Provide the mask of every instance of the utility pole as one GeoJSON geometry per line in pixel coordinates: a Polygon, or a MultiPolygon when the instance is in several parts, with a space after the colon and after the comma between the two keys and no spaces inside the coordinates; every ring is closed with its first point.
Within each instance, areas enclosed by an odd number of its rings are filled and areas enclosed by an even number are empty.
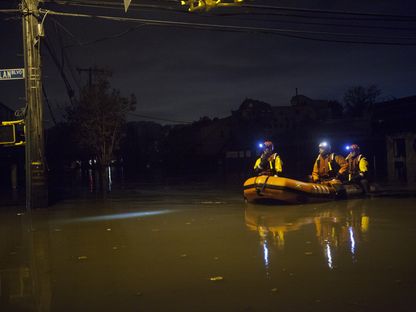
{"type": "Polygon", "coordinates": [[[21,4],[22,14],[24,55],[26,76],[25,80],[26,94],[26,115],[25,119],[26,129],[26,207],[28,211],[34,208],[44,208],[48,206],[48,192],[45,163],[44,144],[43,109],[41,71],[41,57],[40,52],[41,38],[43,35],[43,26],[40,20],[39,5],[40,0],[22,0],[21,4]]]}

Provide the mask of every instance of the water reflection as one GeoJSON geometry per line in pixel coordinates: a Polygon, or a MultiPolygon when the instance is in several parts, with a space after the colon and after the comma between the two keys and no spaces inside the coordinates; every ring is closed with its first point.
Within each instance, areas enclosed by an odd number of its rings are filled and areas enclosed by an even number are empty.
{"type": "Polygon", "coordinates": [[[109,165],[106,169],[108,177],[108,191],[111,191],[112,189],[112,169],[109,165]]]}
{"type": "Polygon", "coordinates": [[[355,252],[355,242],[353,228],[351,227],[349,227],[350,240],[351,244],[351,253],[353,256],[354,258],[355,252]]]}
{"type": "MultiPolygon", "coordinates": [[[[368,200],[361,199],[308,206],[279,206],[281,207],[246,205],[245,218],[246,225],[249,229],[258,233],[260,242],[264,250],[264,265],[269,271],[271,260],[269,246],[282,253],[291,242],[288,238],[289,233],[301,232],[306,233],[308,238],[306,244],[310,246],[305,249],[315,249],[314,244],[318,243],[319,248],[327,267],[332,270],[337,266],[338,259],[348,254],[351,263],[356,263],[359,249],[366,240],[369,228],[370,220],[366,212],[368,200]]],[[[313,255],[312,251],[306,250],[304,255],[313,255]]],[[[292,239],[294,245],[299,243],[292,239]]]]}
{"type": "Polygon", "coordinates": [[[141,218],[145,217],[158,215],[171,213],[177,210],[169,209],[162,210],[151,211],[131,212],[113,214],[94,216],[78,218],[72,218],[56,221],[61,224],[66,223],[74,223],[102,221],[110,221],[126,219],[133,218],[141,218]]]}
{"type": "Polygon", "coordinates": [[[34,211],[34,225],[24,226],[28,216],[2,212],[0,222],[0,279],[0,311],[171,311],[221,311],[305,311],[312,310],[329,311],[335,309],[339,311],[413,311],[415,251],[408,245],[416,239],[414,220],[414,200],[365,200],[313,205],[282,207],[248,207],[244,212],[242,202],[229,196],[221,204],[210,192],[197,197],[192,193],[176,192],[175,198],[164,188],[159,191],[160,200],[145,198],[142,194],[130,199],[102,201],[66,201],[46,212],[34,211]],[[222,277],[213,282],[210,277],[222,277]]]}
{"type": "Polygon", "coordinates": [[[92,193],[94,190],[94,182],[93,171],[92,169],[88,169],[88,175],[89,187],[89,191],[92,193]]]}
{"type": "MultiPolygon", "coordinates": [[[[88,183],[88,189],[91,194],[99,190],[101,186],[104,186],[109,193],[113,190],[114,177],[118,176],[122,184],[124,177],[124,172],[123,168],[116,168],[111,166],[107,166],[104,170],[103,175],[105,176],[101,177],[105,180],[105,185],[101,185],[100,174],[99,170],[92,168],[87,169],[86,172],[88,183]]],[[[80,185],[84,184],[85,180],[84,178],[85,174],[82,169],[77,169],[75,176],[76,182],[80,185]]]]}
{"type": "MultiPolygon", "coordinates": [[[[6,240],[2,239],[2,244],[0,252],[1,259],[0,266],[0,311],[50,311],[51,305],[52,292],[50,274],[49,245],[49,234],[46,226],[39,223],[34,227],[31,214],[25,213],[9,214],[7,222],[10,226],[7,235],[10,239],[6,240]]],[[[6,223],[1,222],[3,230],[6,223]]]]}
{"type": "Polygon", "coordinates": [[[325,255],[327,260],[327,264],[330,269],[333,269],[332,254],[330,245],[329,241],[325,241],[325,255]]]}

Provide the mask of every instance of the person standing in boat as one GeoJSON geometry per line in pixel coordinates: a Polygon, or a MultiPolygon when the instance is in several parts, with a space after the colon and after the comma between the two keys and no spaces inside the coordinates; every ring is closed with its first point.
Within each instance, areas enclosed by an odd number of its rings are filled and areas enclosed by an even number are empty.
{"type": "Polygon", "coordinates": [[[277,176],[281,175],[282,171],[283,164],[281,159],[279,155],[274,151],[274,147],[272,141],[266,140],[265,142],[259,145],[263,151],[260,157],[256,161],[254,167],[255,174],[262,175],[277,176]]]}
{"type": "Polygon", "coordinates": [[[360,149],[357,144],[353,144],[347,148],[350,152],[346,158],[345,158],[348,164],[348,182],[358,184],[361,186],[365,193],[368,193],[369,189],[369,183],[367,178],[368,168],[368,162],[366,158],[360,153],[360,149]]]}
{"type": "Polygon", "coordinates": [[[314,164],[312,174],[312,182],[317,183],[327,182],[334,179],[342,181],[344,178],[344,176],[348,169],[348,164],[343,156],[331,152],[331,147],[329,143],[325,142],[321,142],[319,145],[319,154],[314,164]]]}

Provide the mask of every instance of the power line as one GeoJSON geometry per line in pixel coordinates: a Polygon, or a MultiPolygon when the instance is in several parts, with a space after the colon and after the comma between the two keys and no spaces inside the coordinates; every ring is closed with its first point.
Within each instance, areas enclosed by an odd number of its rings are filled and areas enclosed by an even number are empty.
{"type": "Polygon", "coordinates": [[[371,13],[352,11],[328,10],[316,9],[302,8],[282,7],[276,6],[258,5],[242,4],[241,7],[246,8],[260,9],[267,10],[271,10],[288,11],[292,12],[315,13],[323,14],[346,15],[362,16],[375,17],[381,17],[386,18],[403,19],[416,20],[416,16],[410,15],[397,15],[378,13],[371,13]]]}
{"type": "Polygon", "coordinates": [[[323,42],[337,43],[350,44],[356,44],[377,45],[384,45],[405,46],[416,46],[416,43],[406,44],[408,43],[400,43],[394,42],[396,43],[377,41],[371,41],[373,42],[367,41],[356,41],[348,40],[336,39],[314,38],[299,35],[279,34],[279,36],[291,38],[301,39],[305,40],[323,42]]]}
{"type": "Polygon", "coordinates": [[[21,11],[18,9],[0,9],[0,13],[18,13],[21,11]]]}
{"type": "Polygon", "coordinates": [[[193,123],[188,121],[184,121],[169,119],[163,118],[151,116],[139,114],[131,112],[127,112],[128,115],[130,115],[146,119],[153,120],[169,122],[183,124],[191,124],[193,123]]]}
{"type": "Polygon", "coordinates": [[[71,32],[61,23],[56,19],[52,17],[56,28],[56,26],[58,26],[63,30],[74,40],[79,44],[81,43],[75,35],[71,32]]]}
{"type": "MultiPolygon", "coordinates": [[[[249,9],[278,11],[297,12],[319,14],[345,15],[356,16],[379,17],[386,18],[401,19],[416,20],[416,16],[412,15],[407,15],[387,14],[378,12],[374,13],[356,11],[338,10],[317,9],[303,8],[287,7],[279,6],[265,5],[247,4],[243,3],[235,9],[245,8],[249,9]]],[[[124,7],[121,2],[111,1],[82,0],[79,1],[75,0],[70,2],[62,0],[54,0],[53,3],[63,4],[67,5],[71,5],[74,3],[89,5],[103,6],[114,6],[120,8],[124,7]]],[[[131,3],[130,6],[132,8],[137,7],[146,8],[152,8],[163,9],[167,8],[176,9],[171,7],[163,7],[159,5],[141,4],[135,3],[131,3]]],[[[180,5],[181,1],[177,0],[165,0],[164,2],[168,2],[175,3],[180,5]]]]}
{"type": "Polygon", "coordinates": [[[146,25],[147,24],[141,24],[141,25],[133,27],[131,27],[126,30],[116,34],[99,38],[94,40],[83,42],[77,41],[77,44],[67,45],[66,44],[65,48],[68,48],[76,46],[85,46],[101,42],[108,40],[116,39],[121,37],[134,31],[146,25]]]}
{"type": "Polygon", "coordinates": [[[70,102],[73,103],[74,94],[75,94],[73,89],[70,83],[65,74],[64,69],[52,47],[49,45],[47,40],[44,40],[44,44],[52,59],[58,69],[61,76],[64,82],[70,102]]]}
{"type": "Polygon", "coordinates": [[[64,60],[66,60],[68,69],[69,69],[70,75],[71,75],[73,80],[77,86],[79,91],[81,88],[80,84],[78,80],[75,76],[74,72],[75,72],[70,59],[69,58],[65,50],[65,46],[63,44],[62,39],[62,35],[59,27],[61,27],[54,17],[53,19],[54,24],[55,28],[55,31],[59,38],[59,42],[61,50],[61,54],[63,59],[62,64],[63,67],[64,65],[64,60]]]}
{"type": "MultiPolygon", "coordinates": [[[[344,24],[328,23],[304,22],[283,20],[265,20],[267,21],[286,23],[325,26],[351,28],[366,28],[371,29],[394,30],[402,30],[415,31],[415,28],[392,27],[369,25],[358,25],[344,24]]],[[[65,4],[69,6],[74,6],[89,7],[101,9],[107,9],[120,10],[120,2],[105,2],[105,3],[98,1],[92,1],[88,2],[84,1],[74,1],[69,3],[65,1],[56,1],[60,4],[65,4]]],[[[316,18],[321,19],[327,19],[327,17],[323,17],[306,15],[298,15],[275,13],[268,13],[239,12],[235,13],[216,14],[215,16],[223,17],[247,15],[253,16],[254,15],[260,15],[265,16],[274,15],[284,17],[316,18]]],[[[163,7],[155,5],[146,5],[134,4],[134,7],[129,10],[142,12],[142,9],[138,9],[135,7],[141,7],[161,10],[167,10],[171,12],[189,14],[188,11],[181,10],[163,7]]],[[[203,14],[199,14],[198,17],[212,18],[212,15],[203,14]]],[[[338,16],[330,19],[341,20],[338,16]]],[[[384,17],[381,21],[385,21],[384,17]]],[[[351,20],[349,17],[347,20],[351,20]]],[[[261,21],[264,22],[263,18],[261,21]]]]}
{"type": "MultiPolygon", "coordinates": [[[[87,7],[105,9],[120,10],[123,6],[121,2],[117,2],[105,1],[106,2],[98,1],[72,1],[70,2],[66,1],[59,0],[52,2],[61,5],[74,6],[87,7]]],[[[186,13],[189,14],[189,12],[185,10],[181,10],[177,8],[171,7],[170,6],[166,7],[158,5],[144,4],[131,3],[128,11],[138,11],[144,9],[151,9],[164,10],[174,12],[186,13]]]]}
{"type": "Polygon", "coordinates": [[[307,15],[288,13],[264,12],[261,13],[257,12],[245,11],[247,12],[243,12],[227,13],[218,14],[215,16],[224,16],[243,15],[260,16],[273,16],[290,17],[306,19],[332,20],[341,21],[352,21],[363,22],[367,21],[374,22],[416,22],[416,20],[409,20],[397,18],[393,19],[394,18],[388,18],[390,19],[380,17],[380,18],[351,17],[333,16],[324,16],[320,15],[320,16],[307,15]]]}
{"type": "MultiPolygon", "coordinates": [[[[323,10],[300,8],[281,7],[271,6],[247,5],[243,4],[235,9],[247,8],[264,10],[266,9],[274,12],[264,12],[260,13],[252,11],[236,12],[232,13],[218,14],[211,12],[208,14],[199,11],[198,16],[210,17],[215,16],[249,15],[273,15],[285,17],[290,17],[314,19],[325,19],[355,21],[371,21],[394,22],[416,22],[416,16],[395,15],[378,13],[353,12],[349,11],[323,10]],[[309,15],[303,15],[288,13],[276,13],[277,10],[289,12],[294,12],[326,14],[317,16],[309,15]],[[327,16],[327,14],[335,14],[335,16],[327,16]],[[340,16],[340,15],[355,16],[351,17],[340,16]],[[367,16],[365,18],[356,16],[367,16]]],[[[120,10],[122,6],[121,2],[107,1],[74,1],[70,2],[61,0],[58,0],[53,3],[71,6],[81,6],[99,8],[113,9],[120,10]]],[[[166,10],[171,12],[175,12],[189,14],[188,10],[182,10],[168,6],[168,7],[157,5],[141,4],[131,3],[129,11],[141,11],[146,8],[162,10],[166,10]]],[[[172,0],[166,2],[181,2],[172,0]]]]}
{"type": "MultiPolygon", "coordinates": [[[[210,29],[223,31],[240,32],[248,32],[267,33],[287,36],[291,35],[295,38],[301,38],[300,34],[334,36],[355,37],[394,40],[416,40],[416,37],[391,37],[370,35],[353,33],[327,32],[319,31],[297,30],[293,29],[273,28],[257,27],[245,26],[225,25],[201,23],[195,23],[161,20],[112,16],[102,15],[97,15],[77,13],[73,13],[41,10],[44,13],[49,12],[49,14],[54,15],[89,18],[93,18],[116,21],[127,22],[139,22],[147,25],[158,26],[172,26],[199,29],[210,29]]],[[[339,40],[337,39],[332,42],[354,43],[361,44],[396,45],[415,46],[416,42],[398,42],[376,41],[339,40]]],[[[308,38],[310,40],[319,39],[321,38],[308,38]]],[[[325,39],[329,41],[333,39],[325,39]]]]}
{"type": "Polygon", "coordinates": [[[42,90],[46,104],[47,104],[49,112],[55,126],[57,124],[54,114],[49,101],[44,84],[42,84],[42,90]]]}
{"type": "MultiPolygon", "coordinates": [[[[373,25],[355,24],[337,23],[315,22],[310,22],[304,21],[272,18],[268,19],[261,18],[261,19],[256,18],[251,16],[259,16],[257,15],[265,16],[274,15],[272,14],[250,14],[248,18],[246,17],[242,18],[241,16],[248,16],[243,13],[226,13],[216,16],[233,17],[239,17],[236,19],[247,21],[247,20],[252,21],[270,22],[281,23],[286,23],[300,25],[328,26],[333,27],[351,28],[370,29],[393,30],[416,31],[416,28],[403,27],[387,26],[373,25]]],[[[277,16],[290,17],[294,16],[283,14],[278,14],[277,16]]],[[[340,20],[337,17],[336,20],[340,20]]],[[[320,19],[319,17],[316,18],[320,19]]]]}

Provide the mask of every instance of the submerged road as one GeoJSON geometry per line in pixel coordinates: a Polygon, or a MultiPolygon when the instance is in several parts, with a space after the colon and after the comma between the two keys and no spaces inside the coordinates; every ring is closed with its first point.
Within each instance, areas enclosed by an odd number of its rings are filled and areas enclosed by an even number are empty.
{"type": "Polygon", "coordinates": [[[36,210],[29,216],[22,207],[7,207],[0,212],[0,311],[416,311],[416,266],[416,197],[381,197],[341,201],[315,205],[279,206],[258,206],[245,204],[239,192],[187,187],[167,187],[143,191],[125,191],[106,200],[87,199],[62,201],[47,210],[36,210]]]}

